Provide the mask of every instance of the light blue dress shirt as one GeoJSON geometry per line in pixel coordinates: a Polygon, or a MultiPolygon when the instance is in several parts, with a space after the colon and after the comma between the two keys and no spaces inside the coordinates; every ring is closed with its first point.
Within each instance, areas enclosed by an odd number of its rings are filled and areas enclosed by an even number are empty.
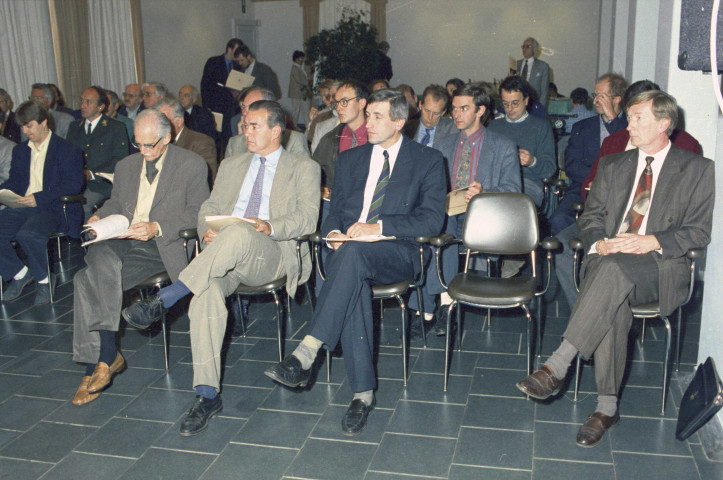
{"type": "MultiPolygon", "coordinates": [[[[270,154],[265,156],[266,160],[261,202],[259,210],[259,218],[266,221],[270,218],[269,200],[273,181],[282,150],[281,146],[280,148],[270,154]]],[[[254,154],[253,158],[243,182],[238,198],[231,216],[243,218],[245,212],[248,205],[261,162],[259,154],[254,154]]]]}

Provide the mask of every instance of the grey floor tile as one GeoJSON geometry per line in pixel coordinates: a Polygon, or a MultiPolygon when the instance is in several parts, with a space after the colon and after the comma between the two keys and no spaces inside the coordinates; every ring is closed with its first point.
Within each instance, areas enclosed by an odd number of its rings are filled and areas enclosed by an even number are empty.
{"type": "Polygon", "coordinates": [[[460,432],[453,463],[467,465],[482,466],[499,468],[531,470],[532,466],[533,432],[518,432],[490,429],[462,428],[460,432]]]}
{"type": "MultiPolygon", "coordinates": [[[[52,369],[57,368],[58,364],[71,359],[71,355],[64,353],[56,353],[28,350],[19,356],[14,360],[3,365],[2,370],[9,373],[36,375],[41,375],[52,369]]],[[[0,345],[0,351],[4,351],[3,345],[0,345]]]]}
{"type": "MultiPolygon", "coordinates": [[[[683,479],[692,480],[696,480],[701,478],[696,467],[695,461],[690,457],[677,457],[658,455],[650,455],[630,454],[619,452],[614,452],[615,468],[618,479],[628,478],[638,480],[678,480],[683,479]]],[[[703,480],[709,480],[709,479],[703,476],[703,480]]]]}
{"type": "Polygon", "coordinates": [[[43,463],[30,461],[5,458],[0,458],[0,472],[2,472],[2,476],[8,479],[15,479],[32,480],[40,478],[46,471],[53,467],[53,463],[43,463]]]}
{"type": "Polygon", "coordinates": [[[447,392],[444,392],[444,376],[440,374],[414,373],[409,378],[407,387],[403,392],[401,399],[434,402],[465,404],[466,402],[472,380],[472,376],[465,376],[451,375],[448,380],[448,385],[447,392]]]}
{"type": "Polygon", "coordinates": [[[15,394],[27,385],[39,377],[37,376],[9,374],[0,373],[0,402],[15,394]]]}
{"type": "MultiPolygon", "coordinates": [[[[417,357],[419,357],[412,371],[417,372],[442,374],[444,369],[444,351],[442,346],[442,349],[422,349],[417,357]]],[[[451,363],[449,368],[450,374],[463,375],[472,375],[475,366],[478,360],[478,354],[473,352],[466,352],[456,352],[450,357],[451,363]]]]}
{"type": "MultiPolygon", "coordinates": [[[[162,345],[147,344],[140,348],[133,354],[126,357],[129,366],[144,368],[161,369],[165,369],[164,352],[162,345]]],[[[169,348],[169,366],[174,365],[191,354],[190,348],[171,345],[169,348]]]]}
{"type": "Polygon", "coordinates": [[[458,435],[465,409],[464,405],[454,405],[401,400],[398,404],[387,428],[388,432],[456,438],[458,435]]]}
{"type": "Polygon", "coordinates": [[[553,478],[560,480],[577,480],[583,478],[599,480],[632,479],[638,480],[639,477],[631,476],[622,476],[618,470],[617,473],[612,464],[605,464],[587,463],[534,459],[532,480],[548,480],[553,478]]]}
{"type": "Polygon", "coordinates": [[[612,442],[613,452],[645,453],[654,454],[691,456],[691,454],[686,444],[675,439],[676,421],[659,419],[633,418],[623,416],[618,426],[609,432],[612,442]]]}
{"type": "Polygon", "coordinates": [[[514,399],[505,397],[483,396],[470,395],[462,425],[465,426],[530,431],[534,429],[534,417],[535,405],[533,401],[524,398],[514,399]]]}
{"type": "Polygon", "coordinates": [[[309,439],[305,444],[286,472],[287,476],[325,480],[335,480],[343,478],[347,480],[363,479],[368,466],[377,448],[377,445],[334,441],[330,440],[309,439]]]}
{"type": "MultiPolygon", "coordinates": [[[[629,386],[625,388],[620,397],[619,404],[619,409],[622,415],[658,418],[661,418],[662,394],[662,387],[656,388],[629,386]]],[[[674,403],[668,394],[665,407],[665,418],[677,420],[677,412],[674,403]]]]}
{"type": "Polygon", "coordinates": [[[0,416],[0,428],[19,430],[24,431],[30,428],[46,417],[63,404],[62,401],[14,395],[0,404],[0,409],[4,412],[0,416]]]}
{"type": "MultiPolygon", "coordinates": [[[[377,358],[377,376],[381,379],[390,379],[403,380],[403,364],[401,351],[401,347],[398,354],[384,354],[380,353],[377,358]]],[[[408,351],[408,365],[414,365],[416,361],[416,353],[413,351],[408,351]]]]}
{"type": "MultiPolygon", "coordinates": [[[[634,361],[629,363],[628,368],[628,373],[624,381],[625,385],[629,385],[655,387],[662,387],[663,371],[662,362],[648,362],[634,361]]],[[[590,375],[594,377],[594,374],[590,375]]]]}
{"type": "Polygon", "coordinates": [[[485,467],[473,467],[453,464],[450,469],[449,480],[476,480],[480,479],[491,480],[531,480],[531,471],[501,469],[485,467]]]}
{"type": "Polygon", "coordinates": [[[387,473],[383,472],[368,471],[363,480],[428,480],[434,477],[403,474],[387,473]]]}
{"type": "Polygon", "coordinates": [[[223,384],[221,393],[223,402],[223,416],[228,417],[241,418],[245,419],[250,417],[259,406],[269,395],[273,389],[232,386],[223,384]]]}
{"type": "MultiPolygon", "coordinates": [[[[342,433],[341,428],[341,421],[348,407],[333,405],[328,407],[319,421],[309,436],[315,438],[338,440],[350,440],[350,438],[342,433]]],[[[370,413],[366,427],[359,435],[355,436],[352,440],[356,442],[376,443],[380,443],[386,428],[393,413],[391,410],[376,409],[370,413]]]]}
{"type": "Polygon", "coordinates": [[[80,406],[73,405],[71,402],[67,402],[46,417],[46,420],[58,423],[66,423],[78,425],[95,426],[101,426],[105,424],[121,410],[131,402],[135,398],[130,396],[113,394],[106,391],[101,394],[97,399],[87,404],[80,406]]]}
{"type": "Polygon", "coordinates": [[[520,391],[516,387],[516,383],[526,377],[526,370],[507,370],[480,368],[474,369],[474,376],[470,391],[471,394],[494,395],[516,397],[520,396],[520,391]]]}
{"type": "Polygon", "coordinates": [[[73,335],[72,331],[63,331],[50,338],[34,347],[34,350],[63,353],[73,353],[73,335]]]}
{"type": "Polygon", "coordinates": [[[24,459],[45,462],[58,462],[77,445],[96,430],[95,428],[63,424],[41,422],[0,449],[0,456],[20,459],[24,459]]]}
{"type": "Polygon", "coordinates": [[[597,404],[597,395],[580,392],[575,402],[573,392],[569,391],[564,394],[559,395],[553,399],[549,399],[544,401],[535,401],[536,405],[536,412],[535,419],[538,421],[559,422],[580,425],[586,420],[588,416],[594,412],[597,404]]]}
{"type": "Polygon", "coordinates": [[[386,433],[369,468],[374,471],[445,477],[448,473],[454,450],[456,441],[450,439],[394,434],[386,433]],[[404,456],[399,454],[399,452],[405,452],[404,456]]]}
{"type": "Polygon", "coordinates": [[[522,371],[526,371],[526,354],[515,354],[493,353],[479,353],[477,356],[477,362],[475,366],[481,368],[508,369],[522,371]]]}
{"type": "Polygon", "coordinates": [[[267,369],[277,363],[273,361],[269,362],[240,359],[232,367],[227,366],[224,371],[223,380],[223,385],[249,386],[254,387],[272,388],[277,384],[263,373],[267,369]]]}
{"type": "Polygon", "coordinates": [[[137,480],[158,479],[190,480],[199,478],[200,476],[217,457],[212,455],[151,448],[128,470],[120,478],[124,480],[139,479],[137,480]]]}
{"type": "Polygon", "coordinates": [[[18,393],[23,395],[64,400],[72,399],[84,375],[76,372],[57,370],[51,370],[46,372],[39,378],[33,380],[27,384],[18,393]]]}
{"type": "Polygon", "coordinates": [[[65,325],[53,323],[43,323],[31,321],[27,321],[20,319],[14,319],[12,320],[6,320],[0,323],[0,335],[13,334],[39,335],[42,336],[51,337],[61,332],[65,331],[68,327],[65,325]]]}
{"type": "Polygon", "coordinates": [[[339,386],[331,384],[318,384],[306,389],[293,389],[278,385],[267,397],[260,407],[265,409],[322,414],[328,405],[332,400],[339,386]]]}
{"type": "Polygon", "coordinates": [[[521,335],[512,333],[502,332],[495,332],[485,331],[483,332],[469,331],[464,333],[462,348],[463,351],[473,351],[481,353],[504,353],[513,354],[520,353],[520,345],[525,345],[520,340],[521,335]]]}
{"type": "Polygon", "coordinates": [[[81,472],[92,472],[92,477],[100,479],[102,478],[107,479],[116,478],[131,466],[135,460],[129,459],[98,455],[91,455],[73,452],[68,455],[54,467],[43,476],[43,480],[65,480],[82,476],[81,472]]]}
{"type": "Polygon", "coordinates": [[[0,429],[0,448],[11,441],[18,437],[22,432],[18,430],[0,429]]]}
{"type": "Polygon", "coordinates": [[[141,457],[152,444],[170,427],[170,423],[129,419],[121,418],[114,418],[91,435],[82,443],[76,447],[76,451],[87,453],[137,458],[141,457]]]}
{"type": "Polygon", "coordinates": [[[173,423],[191,406],[195,396],[190,392],[184,392],[156,389],[148,389],[138,396],[135,400],[119,413],[119,416],[147,420],[163,421],[173,423]]]}
{"type": "Polygon", "coordinates": [[[158,379],[165,376],[164,370],[156,370],[150,369],[129,367],[122,373],[113,377],[113,384],[106,391],[116,394],[133,395],[137,395],[143,392],[147,387],[158,379]]]}
{"type": "MultiPolygon", "coordinates": [[[[278,362],[279,360],[275,331],[274,333],[273,339],[267,338],[259,338],[255,345],[246,351],[246,353],[240,358],[248,360],[254,360],[268,362],[278,362]]],[[[290,354],[292,351],[297,342],[292,343],[287,341],[284,346],[283,350],[286,354],[290,354]]]]}
{"type": "Polygon", "coordinates": [[[545,459],[603,463],[612,464],[613,459],[610,438],[609,434],[605,436],[599,445],[593,448],[581,448],[576,445],[576,438],[580,425],[571,424],[536,422],[534,434],[534,458],[539,459],[545,459]]]}
{"type": "Polygon", "coordinates": [[[217,459],[203,475],[200,480],[225,480],[233,478],[261,480],[276,480],[280,478],[298,453],[296,449],[275,448],[252,445],[229,444],[217,459]]]}
{"type": "Polygon", "coordinates": [[[166,431],[164,435],[153,444],[155,447],[194,452],[220,454],[224,449],[232,438],[236,435],[245,422],[243,419],[231,418],[225,416],[225,405],[224,409],[221,413],[210,420],[207,429],[200,434],[189,437],[183,437],[179,433],[182,418],[166,431]]]}
{"type": "Polygon", "coordinates": [[[710,479],[719,479],[723,478],[723,462],[715,462],[708,459],[705,454],[702,447],[699,445],[690,445],[701,479],[705,480],[710,479]]]}
{"type": "Polygon", "coordinates": [[[178,390],[193,392],[193,369],[192,365],[179,363],[169,368],[168,372],[158,378],[158,380],[150,385],[155,388],[178,390]]]}
{"type": "Polygon", "coordinates": [[[291,448],[300,448],[320,418],[321,415],[261,410],[257,410],[248,420],[237,435],[233,438],[232,442],[291,448]]]}

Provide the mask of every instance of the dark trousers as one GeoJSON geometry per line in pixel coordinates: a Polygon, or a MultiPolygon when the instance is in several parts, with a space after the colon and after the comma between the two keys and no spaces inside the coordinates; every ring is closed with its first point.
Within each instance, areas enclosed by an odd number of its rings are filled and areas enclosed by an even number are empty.
{"type": "Polygon", "coordinates": [[[563,336],[578,349],[582,357],[589,358],[594,354],[596,382],[599,395],[617,395],[623,376],[627,359],[628,336],[632,321],[631,305],[638,305],[658,301],[659,271],[653,252],[643,255],[619,253],[605,256],[591,255],[586,257],[584,275],[577,300],[573,309],[568,326],[563,336]]]}
{"type": "Polygon", "coordinates": [[[27,258],[30,271],[37,282],[47,277],[48,263],[46,247],[48,239],[48,234],[59,229],[64,222],[58,214],[35,207],[33,208],[25,208],[7,209],[0,211],[0,274],[4,279],[9,280],[23,268],[24,264],[19,258],[11,242],[16,241],[25,253],[27,258]]]}
{"type": "Polygon", "coordinates": [[[375,389],[377,384],[373,361],[374,335],[371,285],[388,284],[413,278],[418,269],[417,248],[413,243],[401,240],[372,243],[348,242],[328,256],[326,280],[317,301],[315,312],[311,319],[309,334],[324,343],[331,350],[341,341],[347,374],[352,392],[360,392],[375,389]]]}

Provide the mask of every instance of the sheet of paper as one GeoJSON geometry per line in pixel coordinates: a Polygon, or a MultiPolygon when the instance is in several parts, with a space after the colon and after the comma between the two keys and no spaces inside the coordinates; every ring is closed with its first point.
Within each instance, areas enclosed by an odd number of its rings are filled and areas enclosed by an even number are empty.
{"type": "Polygon", "coordinates": [[[28,206],[17,203],[17,199],[21,197],[21,196],[7,189],[2,189],[0,192],[0,203],[1,203],[11,208],[27,208],[28,206]]]}
{"type": "Polygon", "coordinates": [[[217,132],[222,132],[223,122],[223,114],[221,113],[216,112],[212,112],[212,114],[214,118],[215,128],[217,132]]]}
{"type": "Polygon", "coordinates": [[[228,88],[241,91],[245,88],[249,87],[253,84],[255,77],[246,74],[237,70],[231,70],[227,78],[225,86],[228,88]]]}
{"type": "Polygon", "coordinates": [[[457,215],[466,212],[467,208],[467,203],[465,199],[465,195],[469,187],[463,187],[465,188],[456,189],[452,191],[447,194],[446,203],[446,210],[448,215],[457,215]]]}
{"type": "Polygon", "coordinates": [[[220,231],[220,229],[228,225],[242,221],[248,223],[256,225],[256,222],[250,219],[226,215],[216,215],[210,216],[210,215],[205,217],[206,222],[212,230],[216,231],[220,231]]]}
{"type": "Polygon", "coordinates": [[[114,179],[114,173],[98,172],[94,174],[97,176],[103,178],[113,183],[114,179]]]}
{"type": "Polygon", "coordinates": [[[376,242],[396,239],[396,236],[372,235],[363,235],[358,237],[352,238],[323,238],[323,240],[333,242],[341,242],[352,241],[370,243],[376,242]]]}
{"type": "Polygon", "coordinates": [[[82,246],[84,246],[99,242],[107,239],[123,237],[129,233],[129,219],[123,215],[117,214],[113,215],[110,215],[93,223],[84,225],[81,233],[91,232],[96,236],[93,239],[83,243],[82,246]]]}

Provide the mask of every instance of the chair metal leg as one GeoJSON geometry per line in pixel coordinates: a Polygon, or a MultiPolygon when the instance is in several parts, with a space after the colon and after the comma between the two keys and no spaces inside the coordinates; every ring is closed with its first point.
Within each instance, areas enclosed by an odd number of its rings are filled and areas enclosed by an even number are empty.
{"type": "Polygon", "coordinates": [[[52,305],[54,302],[54,288],[53,279],[51,275],[50,262],[50,256],[48,251],[46,247],[47,272],[47,276],[49,284],[50,294],[50,304],[52,305]]]}
{"type": "Polygon", "coordinates": [[[165,366],[165,370],[168,371],[169,367],[169,351],[167,337],[167,322],[166,315],[167,314],[163,313],[161,321],[161,327],[163,339],[164,355],[165,366]]]}
{"type": "MultiPolygon", "coordinates": [[[[447,334],[445,337],[445,353],[444,376],[444,387],[443,391],[447,393],[448,381],[449,360],[450,348],[450,339],[451,320],[454,309],[455,311],[455,306],[458,306],[457,302],[453,300],[448,309],[448,313],[446,323],[447,334]]],[[[457,311],[459,315],[459,307],[457,311]]]]}
{"type": "Polygon", "coordinates": [[[578,353],[576,361],[575,374],[575,379],[574,396],[573,401],[577,401],[578,398],[579,382],[581,371],[582,362],[581,361],[581,357],[578,353]]]}
{"type": "Polygon", "coordinates": [[[643,344],[645,339],[645,328],[646,320],[644,317],[642,320],[642,325],[641,340],[641,344],[643,344]]]}
{"type": "Polygon", "coordinates": [[[541,325],[542,313],[543,304],[542,303],[542,297],[541,295],[537,297],[537,313],[536,317],[537,329],[536,335],[537,341],[536,349],[537,357],[540,358],[541,356],[542,327],[541,325]]]}
{"type": "Polygon", "coordinates": [[[286,307],[287,317],[290,321],[291,319],[291,309],[290,302],[291,298],[289,294],[288,293],[284,296],[286,296],[286,307]]]}
{"type": "Polygon", "coordinates": [[[283,307],[279,298],[277,291],[272,292],[274,299],[276,309],[277,319],[277,338],[278,350],[279,362],[283,361],[282,338],[283,314],[283,307]]]}
{"type": "Polygon", "coordinates": [[[384,317],[384,312],[383,299],[380,299],[380,303],[379,301],[380,307],[380,321],[383,321],[384,317]]]}
{"type": "Polygon", "coordinates": [[[424,321],[425,323],[425,311],[422,299],[421,290],[421,286],[416,287],[417,297],[419,300],[419,318],[421,330],[423,338],[423,346],[426,350],[427,346],[426,335],[424,321]]]}
{"type": "Polygon", "coordinates": [[[403,384],[405,388],[407,385],[407,323],[406,306],[403,299],[400,295],[395,295],[395,297],[399,303],[401,310],[401,322],[402,342],[403,364],[403,384]]]}
{"type": "Polygon", "coordinates": [[[531,333],[532,317],[529,308],[526,304],[522,304],[521,306],[525,312],[527,319],[527,366],[527,375],[531,375],[531,345],[534,340],[531,333]]]}
{"type": "Polygon", "coordinates": [[[330,382],[330,372],[331,356],[331,352],[327,348],[326,353],[326,368],[327,378],[327,382],[330,382]]]}
{"type": "Polygon", "coordinates": [[[313,312],[315,308],[315,300],[310,287],[310,283],[308,280],[305,284],[306,293],[313,312]]]}
{"type": "MultiPolygon", "coordinates": [[[[458,351],[462,352],[461,351],[462,343],[462,307],[460,303],[457,303],[457,331],[458,351]]],[[[447,332],[447,336],[451,335],[450,334],[450,330],[448,328],[447,332]]]]}
{"type": "Polygon", "coordinates": [[[661,416],[665,416],[665,407],[667,392],[668,370],[669,359],[670,355],[671,339],[671,326],[668,317],[664,317],[660,316],[661,320],[665,323],[666,331],[666,346],[664,364],[664,375],[663,384],[661,412],[661,416]]]}
{"type": "Polygon", "coordinates": [[[675,356],[675,372],[679,371],[680,360],[681,340],[682,313],[682,307],[678,307],[677,312],[677,326],[676,333],[675,356]]]}

